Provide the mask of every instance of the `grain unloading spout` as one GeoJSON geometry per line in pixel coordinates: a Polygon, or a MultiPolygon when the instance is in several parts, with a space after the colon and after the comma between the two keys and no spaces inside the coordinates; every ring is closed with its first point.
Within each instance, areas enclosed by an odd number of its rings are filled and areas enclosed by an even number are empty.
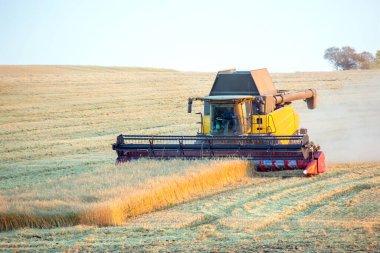
{"type": "Polygon", "coordinates": [[[302,91],[298,92],[294,92],[286,94],[282,94],[274,95],[275,103],[278,104],[282,104],[291,102],[297,100],[305,100],[309,109],[315,109],[317,105],[317,91],[314,89],[309,89],[302,91]]]}

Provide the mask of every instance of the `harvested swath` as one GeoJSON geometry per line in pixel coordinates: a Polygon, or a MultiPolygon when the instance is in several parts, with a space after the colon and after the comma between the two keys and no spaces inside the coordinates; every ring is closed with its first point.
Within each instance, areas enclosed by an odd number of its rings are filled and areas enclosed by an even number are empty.
{"type": "Polygon", "coordinates": [[[122,196],[110,202],[103,203],[99,205],[95,205],[79,215],[80,223],[85,224],[108,225],[118,225],[123,223],[125,219],[166,207],[175,204],[183,202],[191,198],[205,194],[210,190],[223,187],[224,185],[240,181],[248,175],[250,168],[249,163],[245,161],[229,161],[221,164],[214,168],[203,166],[198,173],[189,173],[184,176],[175,176],[153,182],[149,182],[150,188],[136,193],[131,196],[122,196]]]}
{"type": "Polygon", "coordinates": [[[48,228],[66,226],[70,226],[79,224],[79,220],[76,214],[72,213],[71,214],[41,215],[21,213],[0,213],[0,231],[6,231],[24,227],[39,228],[48,228]]]}
{"type": "MultiPolygon", "coordinates": [[[[79,224],[98,225],[121,225],[129,218],[169,206],[180,203],[195,197],[205,195],[212,190],[222,189],[227,184],[235,183],[244,179],[250,173],[251,165],[245,161],[213,161],[188,170],[184,173],[175,175],[155,178],[148,180],[142,184],[136,186],[134,189],[127,185],[123,190],[119,185],[117,190],[112,192],[116,194],[109,200],[87,203],[83,202],[78,205],[71,208],[61,208],[62,212],[56,211],[53,213],[43,209],[41,210],[24,206],[21,211],[13,212],[15,208],[8,202],[9,209],[3,207],[0,216],[0,230],[9,230],[24,227],[47,228],[62,226],[70,226],[79,224]]],[[[104,189],[104,191],[109,191],[109,189],[104,189]]]]}

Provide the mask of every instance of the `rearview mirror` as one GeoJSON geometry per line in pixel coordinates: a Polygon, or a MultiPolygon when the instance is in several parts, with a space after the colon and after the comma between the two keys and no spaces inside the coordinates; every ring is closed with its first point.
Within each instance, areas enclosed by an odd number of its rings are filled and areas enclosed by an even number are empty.
{"type": "Polygon", "coordinates": [[[192,102],[193,102],[191,98],[189,98],[188,101],[188,113],[191,113],[192,111],[192,102]]]}

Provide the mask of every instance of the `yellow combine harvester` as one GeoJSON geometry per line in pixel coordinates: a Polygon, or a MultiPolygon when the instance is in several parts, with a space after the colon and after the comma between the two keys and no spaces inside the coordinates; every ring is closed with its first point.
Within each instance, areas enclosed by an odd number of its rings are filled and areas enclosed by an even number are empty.
{"type": "Polygon", "coordinates": [[[309,109],[315,109],[317,102],[317,94],[315,89],[309,89],[304,91],[292,92],[276,90],[267,70],[263,69],[248,71],[237,71],[233,69],[218,72],[209,95],[204,97],[194,97],[188,99],[188,112],[191,113],[193,101],[201,101],[204,105],[204,111],[201,115],[201,132],[194,136],[157,136],[135,135],[119,135],[113,148],[118,154],[117,163],[141,158],[164,159],[180,158],[193,159],[236,157],[253,160],[257,171],[270,171],[302,169],[307,176],[325,172],[325,157],[323,152],[309,140],[306,129],[299,129],[299,117],[290,103],[295,100],[305,100],[309,109]]]}

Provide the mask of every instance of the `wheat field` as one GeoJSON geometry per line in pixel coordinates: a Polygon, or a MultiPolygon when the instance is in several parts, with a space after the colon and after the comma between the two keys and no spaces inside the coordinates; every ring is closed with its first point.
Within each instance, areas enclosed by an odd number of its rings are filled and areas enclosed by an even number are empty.
{"type": "MultiPolygon", "coordinates": [[[[263,175],[252,172],[252,165],[248,162],[232,160],[202,161],[138,161],[114,167],[115,153],[110,147],[118,134],[195,134],[199,128],[199,115],[186,113],[187,97],[208,95],[215,73],[178,72],[171,70],[136,68],[81,66],[0,66],[0,231],[0,250],[5,251],[137,251],[225,251],[229,252],[256,251],[377,251],[380,231],[379,220],[380,207],[378,203],[380,165],[376,146],[380,136],[376,128],[380,123],[378,106],[380,71],[356,71],[271,74],[277,89],[296,89],[317,88],[319,93],[319,108],[309,112],[301,101],[294,104],[301,117],[301,125],[308,128],[312,140],[320,144],[328,157],[328,174],[310,178],[263,175]]],[[[201,111],[201,104],[194,104],[194,111],[201,111]]]]}

